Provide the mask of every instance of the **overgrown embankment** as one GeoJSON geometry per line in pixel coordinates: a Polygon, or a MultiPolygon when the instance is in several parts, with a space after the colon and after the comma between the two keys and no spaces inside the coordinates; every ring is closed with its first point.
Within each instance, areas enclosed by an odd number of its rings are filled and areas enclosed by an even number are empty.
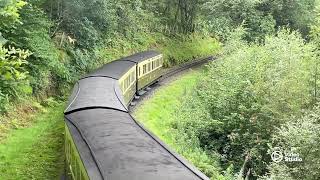
{"type": "Polygon", "coordinates": [[[242,39],[245,33],[244,29],[240,28],[233,33],[231,38],[225,45],[219,59],[208,66],[208,70],[202,77],[192,94],[184,99],[182,106],[175,114],[174,123],[166,129],[175,128],[180,134],[184,134],[186,139],[211,154],[219,154],[218,159],[222,169],[231,171],[233,178],[294,179],[317,179],[319,175],[320,160],[319,117],[318,95],[319,83],[318,77],[319,71],[318,50],[313,42],[305,42],[299,33],[285,29],[280,30],[276,35],[266,37],[264,44],[248,43],[242,39]],[[271,156],[272,151],[279,151],[289,158],[301,158],[302,162],[283,160],[277,163],[272,161],[271,156]]]}
{"type": "Polygon", "coordinates": [[[190,77],[186,76],[170,85],[159,90],[153,98],[145,103],[136,113],[137,119],[139,119],[152,131],[177,151],[188,159],[209,176],[213,179],[271,178],[278,179],[316,179],[319,175],[319,143],[319,107],[318,103],[319,95],[318,91],[319,84],[318,75],[319,64],[317,59],[319,51],[313,42],[305,42],[299,33],[285,29],[280,30],[276,35],[267,36],[264,44],[248,43],[242,39],[246,31],[242,28],[238,28],[226,43],[219,59],[209,64],[205,72],[190,77]],[[271,153],[275,150],[282,152],[290,152],[292,157],[301,158],[301,162],[284,160],[277,164],[271,160],[271,153]]]}

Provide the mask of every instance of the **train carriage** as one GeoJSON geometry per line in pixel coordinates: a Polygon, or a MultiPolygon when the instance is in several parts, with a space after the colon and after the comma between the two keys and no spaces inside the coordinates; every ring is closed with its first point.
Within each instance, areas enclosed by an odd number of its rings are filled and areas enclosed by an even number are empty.
{"type": "Polygon", "coordinates": [[[182,179],[186,180],[190,180],[209,179],[185,160],[171,150],[163,143],[134,119],[128,112],[128,106],[134,95],[137,91],[154,82],[161,76],[162,59],[162,55],[154,51],[147,51],[130,56],[107,64],[79,80],[74,88],[67,107],[65,111],[66,137],[65,143],[66,163],[67,174],[70,179],[83,180],[91,179],[96,180],[178,180],[182,179]]]}
{"type": "Polygon", "coordinates": [[[114,61],[107,64],[100,68],[94,72],[93,72],[83,78],[98,77],[103,77],[110,78],[116,80],[122,92],[125,102],[126,105],[128,105],[136,92],[136,81],[137,83],[136,74],[136,63],[134,62],[123,59],[119,59],[119,60],[114,61]]]}
{"type": "Polygon", "coordinates": [[[162,54],[156,51],[147,51],[145,52],[141,52],[124,58],[124,60],[131,61],[136,63],[136,69],[138,82],[137,83],[137,90],[140,90],[153,83],[163,74],[163,62],[164,62],[162,54]]]}

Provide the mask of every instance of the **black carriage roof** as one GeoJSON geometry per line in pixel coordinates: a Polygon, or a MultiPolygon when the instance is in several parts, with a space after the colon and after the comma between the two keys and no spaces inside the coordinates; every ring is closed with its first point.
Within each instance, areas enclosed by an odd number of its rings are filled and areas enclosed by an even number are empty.
{"type": "Polygon", "coordinates": [[[122,60],[116,60],[106,64],[100,68],[89,74],[85,76],[85,78],[90,77],[108,77],[113,78],[118,80],[119,79],[130,69],[135,66],[135,63],[133,62],[122,60]]]}
{"type": "Polygon", "coordinates": [[[176,154],[171,151],[159,140],[153,136],[134,120],[128,113],[109,109],[87,109],[66,115],[67,123],[69,128],[88,173],[89,177],[93,179],[122,180],[126,179],[135,180],[161,180],[165,179],[176,180],[198,180],[209,179],[203,174],[176,154]]]}
{"type": "Polygon", "coordinates": [[[119,79],[130,69],[137,63],[141,62],[152,57],[160,55],[160,53],[156,51],[152,50],[148,51],[146,51],[134,54],[130,56],[122,58],[118,60],[113,61],[105,65],[91,73],[85,76],[84,78],[91,77],[110,77],[115,79],[119,79]]]}
{"type": "Polygon", "coordinates": [[[123,96],[117,81],[111,78],[103,77],[92,77],[88,78],[85,78],[78,81],[74,88],[69,100],[67,108],[64,113],[69,113],[75,111],[90,108],[97,108],[95,107],[103,108],[107,108],[116,109],[122,111],[127,111],[123,98],[123,96]]]}
{"type": "Polygon", "coordinates": [[[121,59],[123,60],[127,60],[132,61],[136,63],[138,63],[153,57],[156,56],[160,55],[161,53],[158,52],[154,50],[148,50],[150,51],[146,51],[134,54],[130,56],[123,58],[121,59]]]}

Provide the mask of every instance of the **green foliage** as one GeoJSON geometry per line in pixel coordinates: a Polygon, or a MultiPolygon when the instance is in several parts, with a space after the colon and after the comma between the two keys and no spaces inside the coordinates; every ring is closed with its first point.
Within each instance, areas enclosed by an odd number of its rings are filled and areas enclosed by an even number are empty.
{"type": "Polygon", "coordinates": [[[156,49],[164,54],[165,62],[165,66],[169,67],[189,61],[197,58],[210,56],[216,54],[220,49],[221,44],[214,38],[197,34],[191,34],[187,36],[180,35],[174,38],[170,38],[158,33],[154,33],[149,35],[139,34],[135,34],[135,41],[131,42],[127,41],[126,37],[122,36],[116,36],[117,41],[109,42],[109,48],[105,48],[99,52],[98,57],[98,61],[101,65],[105,63],[124,56],[134,52],[130,51],[133,49],[137,52],[147,50],[151,48],[156,49]]]}
{"type": "MultiPolygon", "coordinates": [[[[4,27],[9,28],[7,27],[12,28],[14,24],[18,21],[19,21],[19,11],[25,4],[26,6],[26,2],[22,0],[0,0],[0,20],[1,18],[0,25],[0,31],[2,31],[4,27]]],[[[1,33],[0,36],[1,38],[1,33]]]]}
{"type": "Polygon", "coordinates": [[[43,105],[47,107],[54,107],[60,105],[58,104],[62,102],[57,101],[55,98],[51,97],[48,98],[42,102],[42,106],[43,105]]]}
{"type": "Polygon", "coordinates": [[[64,169],[64,153],[63,149],[64,141],[64,130],[63,113],[64,105],[60,105],[49,109],[47,113],[36,115],[33,119],[32,125],[30,127],[24,128],[17,126],[16,129],[10,131],[9,137],[1,142],[0,147],[1,158],[0,165],[0,179],[14,180],[19,179],[59,179],[64,169]]]}
{"type": "Polygon", "coordinates": [[[220,49],[220,45],[218,41],[214,38],[209,37],[207,36],[203,36],[196,34],[192,34],[188,36],[183,36],[173,39],[168,39],[164,40],[161,44],[165,45],[159,50],[164,53],[165,57],[165,66],[169,67],[178,64],[198,58],[210,56],[216,54],[220,49]]]}
{"type": "MultiPolygon", "coordinates": [[[[306,136],[300,139],[308,148],[312,147],[304,141],[317,142],[316,137],[310,134],[316,133],[311,127],[318,127],[312,117],[293,118],[300,120],[292,121],[287,119],[293,116],[300,117],[303,110],[312,107],[319,99],[318,62],[320,43],[320,31],[319,10],[315,8],[319,2],[315,0],[228,0],[149,0],[97,0],[93,1],[81,0],[58,0],[54,1],[44,0],[0,0],[0,114],[4,112],[10,103],[33,92],[35,96],[46,99],[42,104],[46,106],[54,106],[57,102],[47,96],[65,94],[65,89],[82,75],[110,61],[138,51],[156,48],[165,54],[165,66],[172,66],[189,60],[214,54],[219,50],[220,45],[214,37],[220,36],[226,43],[220,60],[209,65],[206,77],[201,81],[192,97],[178,99],[184,102],[174,113],[174,121],[166,124],[176,144],[179,144],[178,151],[190,159],[208,175],[228,179],[234,179],[233,174],[237,174],[239,178],[249,171],[250,177],[256,177],[267,172],[266,166],[270,159],[267,153],[272,136],[275,141],[273,145],[286,146],[294,146],[298,145],[290,137],[298,136],[294,129],[301,123],[306,136]],[[217,164],[218,158],[222,163],[222,167],[227,170],[223,174],[217,164]],[[299,33],[308,38],[312,41],[306,44],[299,33]],[[244,28],[233,32],[241,24],[244,28]],[[275,129],[283,124],[282,129],[275,129]],[[185,148],[190,144],[192,148],[185,148]]],[[[303,174],[296,172],[296,168],[304,172],[318,171],[316,161],[305,159],[310,165],[296,166],[281,164],[270,164],[271,177],[284,177],[298,180],[303,174]]],[[[317,172],[306,174],[311,178],[318,176],[317,172]]],[[[306,149],[300,148],[299,152],[305,155],[306,149]]],[[[18,128],[19,123],[13,122],[14,127],[18,128]]]]}
{"type": "Polygon", "coordinates": [[[317,179],[320,175],[320,156],[319,158],[320,150],[320,109],[318,105],[312,110],[305,112],[303,116],[299,118],[297,117],[291,117],[288,122],[282,125],[276,132],[273,136],[273,140],[272,147],[280,148],[283,152],[287,152],[298,153],[300,158],[302,158],[302,162],[287,162],[283,161],[279,163],[273,163],[269,164],[270,176],[273,179],[281,179],[284,177],[288,177],[285,179],[317,179]]]}
{"type": "MultiPolygon", "coordinates": [[[[70,0],[72,1],[66,1],[58,0],[60,1],[48,2],[48,6],[50,7],[51,15],[58,22],[56,29],[63,29],[68,35],[76,40],[76,44],[79,48],[94,49],[95,45],[102,44],[101,40],[104,34],[110,32],[114,25],[115,19],[116,19],[115,14],[114,2],[107,1],[103,0],[89,1],[82,0],[78,1],[70,0]]],[[[57,31],[53,32],[57,34],[57,31]]]]}
{"type": "Polygon", "coordinates": [[[181,33],[186,34],[195,32],[195,28],[199,9],[201,2],[198,0],[164,0],[165,4],[162,11],[161,11],[164,21],[163,23],[168,27],[167,31],[172,34],[181,33]]]}
{"type": "Polygon", "coordinates": [[[240,25],[244,23],[245,27],[249,30],[246,38],[251,41],[263,39],[265,35],[273,33],[275,25],[275,21],[269,12],[264,12],[257,8],[261,5],[262,1],[253,0],[247,0],[239,1],[235,0],[231,1],[219,0],[211,0],[203,4],[202,8],[204,12],[204,19],[207,23],[207,27],[209,31],[214,33],[225,39],[229,36],[233,29],[240,25]]]}
{"type": "Polygon", "coordinates": [[[312,25],[310,26],[311,32],[310,30],[310,35],[309,35],[312,41],[317,47],[318,51],[320,48],[320,6],[317,6],[316,11],[315,9],[316,15],[316,16],[314,20],[313,21],[312,25]]]}
{"type": "Polygon", "coordinates": [[[272,13],[277,23],[277,26],[284,26],[289,25],[292,29],[299,30],[299,31],[303,36],[307,36],[309,32],[309,27],[311,24],[316,15],[314,10],[317,5],[319,5],[319,1],[315,0],[294,0],[290,1],[283,0],[279,1],[268,1],[268,2],[264,4],[264,8],[267,5],[272,7],[272,13]]]}
{"type": "Polygon", "coordinates": [[[27,63],[26,59],[30,55],[29,51],[18,49],[12,46],[6,47],[3,45],[8,42],[3,36],[2,32],[7,32],[7,28],[13,28],[19,21],[20,16],[19,11],[26,3],[25,1],[17,0],[1,0],[0,3],[0,58],[0,114],[4,112],[9,102],[14,98],[16,98],[23,93],[29,93],[30,89],[26,80],[25,82],[26,77],[28,73],[25,67],[27,63]]]}
{"type": "Polygon", "coordinates": [[[278,31],[277,36],[267,36],[264,45],[250,45],[241,40],[244,30],[240,29],[234,33],[226,44],[222,57],[216,62],[209,65],[207,74],[200,83],[196,92],[192,95],[196,98],[189,98],[184,104],[185,109],[181,109],[177,126],[188,134],[188,137],[198,139],[201,147],[213,152],[219,152],[222,156],[221,160],[225,166],[234,165],[235,171],[239,172],[241,167],[245,167],[244,172],[250,171],[251,177],[266,174],[266,164],[270,161],[270,157],[267,153],[269,148],[267,144],[271,142],[271,133],[291,115],[300,115],[303,109],[310,107],[316,98],[314,93],[318,83],[313,80],[316,69],[316,60],[313,45],[305,43],[298,33],[285,30],[278,31]],[[246,156],[251,160],[245,161],[246,156]]]}
{"type": "Polygon", "coordinates": [[[60,29],[64,31],[70,36],[76,40],[76,46],[80,48],[93,49],[98,45],[108,44],[110,41],[117,40],[116,37],[120,36],[124,36],[128,42],[132,41],[136,41],[137,37],[142,34],[147,37],[147,32],[154,31],[151,27],[157,28],[154,23],[155,21],[152,11],[145,9],[141,1],[133,1],[129,0],[114,1],[110,0],[106,1],[102,0],[96,1],[59,1],[51,4],[51,6],[56,8],[53,15],[60,23],[61,28],[60,29]]]}
{"type": "Polygon", "coordinates": [[[41,92],[49,91],[52,87],[53,81],[57,81],[59,85],[63,86],[64,83],[70,83],[72,80],[70,73],[67,68],[65,58],[60,56],[60,52],[56,44],[52,41],[48,32],[50,27],[52,26],[52,22],[48,18],[43,10],[33,4],[29,3],[21,11],[21,20],[22,24],[16,25],[16,29],[10,29],[10,32],[6,33],[10,42],[21,48],[28,49],[33,52],[32,56],[28,59],[28,63],[27,68],[29,72],[30,76],[30,82],[34,93],[41,96],[41,92]]]}
{"type": "Polygon", "coordinates": [[[13,99],[18,97],[19,95],[24,94],[30,93],[30,88],[26,79],[29,72],[25,69],[27,62],[26,60],[29,55],[30,57],[30,52],[19,49],[12,47],[6,48],[0,43],[0,113],[4,112],[9,101],[13,99]]]}
{"type": "Polygon", "coordinates": [[[21,14],[23,25],[13,33],[17,34],[13,37],[16,39],[11,39],[12,41],[17,43],[17,45],[29,49],[33,52],[33,56],[29,60],[30,64],[29,66],[31,78],[31,84],[34,89],[34,93],[38,93],[50,87],[50,71],[52,70],[59,60],[58,57],[58,53],[57,49],[51,40],[48,34],[48,30],[51,25],[50,21],[47,20],[46,16],[42,10],[36,7],[29,3],[23,10],[21,14]]]}
{"type": "Polygon", "coordinates": [[[261,1],[259,0],[227,0],[211,0],[209,1],[205,1],[202,7],[202,20],[205,21],[205,28],[210,32],[212,32],[218,35],[224,39],[231,33],[233,29],[243,23],[248,30],[248,34],[245,38],[250,41],[263,40],[265,35],[269,35],[275,32],[279,27],[288,26],[293,29],[297,30],[305,36],[307,36],[309,31],[309,27],[315,14],[314,10],[317,4],[316,0],[298,0],[288,1],[280,0],[282,1],[266,0],[261,1]]]}
{"type": "Polygon", "coordinates": [[[183,130],[179,129],[175,126],[176,122],[182,120],[176,117],[178,109],[183,109],[181,101],[185,96],[190,94],[199,80],[201,74],[195,71],[192,71],[165,87],[161,87],[155,94],[154,97],[144,103],[134,114],[137,118],[140,121],[149,129],[172,148],[186,158],[205,173],[206,175],[215,179],[224,179],[220,174],[221,169],[219,167],[218,158],[216,153],[212,154],[205,151],[199,145],[196,139],[188,137],[183,130]]]}

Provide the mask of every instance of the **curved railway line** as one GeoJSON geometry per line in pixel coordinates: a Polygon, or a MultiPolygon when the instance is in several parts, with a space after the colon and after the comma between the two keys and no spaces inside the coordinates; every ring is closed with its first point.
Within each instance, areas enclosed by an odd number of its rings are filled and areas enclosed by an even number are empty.
{"type": "Polygon", "coordinates": [[[139,95],[137,96],[133,99],[133,103],[129,108],[129,112],[132,113],[137,109],[144,100],[149,98],[152,97],[152,92],[153,92],[160,87],[168,83],[168,81],[171,81],[171,78],[177,76],[178,76],[186,71],[191,69],[195,69],[201,67],[201,66],[217,59],[213,56],[208,56],[210,57],[201,58],[184,64],[170,68],[169,68],[164,72],[163,76],[159,78],[159,80],[155,83],[149,86],[147,91],[145,92],[146,94],[142,93],[144,94],[140,96],[139,95]]]}
{"type": "Polygon", "coordinates": [[[150,85],[167,78],[187,69],[207,62],[213,59],[212,57],[202,59],[173,68],[168,71],[164,71],[162,67],[163,59],[162,54],[155,51],[146,51],[114,61],[85,76],[78,81],[74,88],[67,107],[65,111],[66,136],[65,141],[66,165],[67,179],[85,180],[89,179],[98,180],[188,180],[209,180],[206,176],[183,158],[168,147],[159,139],[145,128],[131,116],[129,109],[130,103],[138,93],[142,91],[150,85]]]}
{"type": "Polygon", "coordinates": [[[210,61],[212,61],[216,59],[216,57],[211,56],[209,57],[203,58],[193,61],[187,63],[167,70],[165,73],[159,80],[160,81],[172,76],[173,76],[178,73],[182,71],[187,70],[187,69],[202,65],[209,62],[210,61]]]}

